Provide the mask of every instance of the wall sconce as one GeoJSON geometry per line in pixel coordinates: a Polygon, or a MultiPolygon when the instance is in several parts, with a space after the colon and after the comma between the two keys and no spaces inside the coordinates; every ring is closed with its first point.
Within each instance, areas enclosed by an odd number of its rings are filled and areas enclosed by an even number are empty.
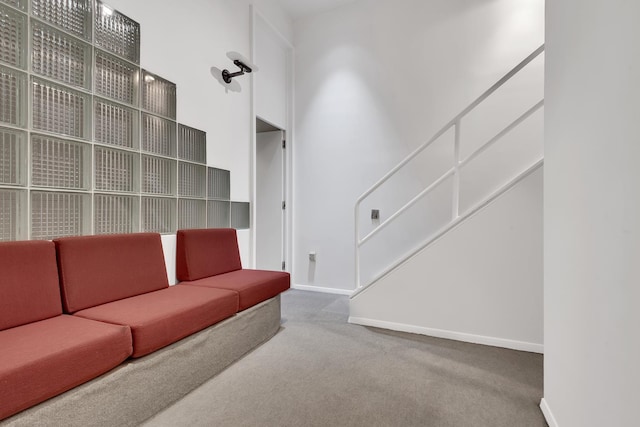
{"type": "Polygon", "coordinates": [[[231,51],[227,53],[227,57],[232,60],[235,65],[240,69],[235,72],[231,72],[227,69],[221,70],[216,67],[211,67],[210,71],[219,83],[223,84],[227,89],[235,92],[239,92],[241,88],[237,81],[233,81],[233,78],[246,74],[258,71],[258,67],[253,64],[246,58],[237,52],[231,51]]]}

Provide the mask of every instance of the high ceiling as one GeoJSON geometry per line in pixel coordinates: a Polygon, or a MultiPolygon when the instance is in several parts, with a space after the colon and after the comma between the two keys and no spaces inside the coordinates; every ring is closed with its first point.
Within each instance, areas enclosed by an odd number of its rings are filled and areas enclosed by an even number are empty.
{"type": "Polygon", "coordinates": [[[356,0],[278,0],[286,11],[288,12],[294,21],[312,15],[330,10],[355,1],[356,0]]]}

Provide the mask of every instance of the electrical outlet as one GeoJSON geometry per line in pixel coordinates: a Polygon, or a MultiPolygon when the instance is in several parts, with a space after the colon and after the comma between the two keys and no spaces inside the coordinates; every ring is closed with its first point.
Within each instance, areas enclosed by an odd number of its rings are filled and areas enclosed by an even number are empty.
{"type": "Polygon", "coordinates": [[[374,220],[379,220],[380,218],[380,211],[377,209],[372,209],[371,212],[371,219],[374,220]]]}

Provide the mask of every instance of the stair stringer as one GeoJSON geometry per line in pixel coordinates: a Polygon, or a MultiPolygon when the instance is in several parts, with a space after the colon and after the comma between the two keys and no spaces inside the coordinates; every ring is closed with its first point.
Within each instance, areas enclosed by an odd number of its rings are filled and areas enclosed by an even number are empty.
{"type": "Polygon", "coordinates": [[[353,297],[350,302],[350,323],[372,326],[470,342],[542,353],[543,339],[542,188],[542,166],[489,203],[377,280],[374,286],[370,286],[353,297]]]}

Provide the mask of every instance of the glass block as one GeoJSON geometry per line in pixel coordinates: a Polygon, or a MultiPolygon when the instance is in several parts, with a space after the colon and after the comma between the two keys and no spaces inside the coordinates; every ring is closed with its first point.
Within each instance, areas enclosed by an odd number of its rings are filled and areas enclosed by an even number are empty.
{"type": "Polygon", "coordinates": [[[33,186],[72,189],[90,189],[90,173],[91,145],[47,136],[31,135],[31,182],[33,186]]]}
{"type": "Polygon", "coordinates": [[[60,237],[83,235],[90,233],[90,195],[81,193],[71,193],[49,192],[31,191],[31,239],[50,240],[60,237]]]}
{"type": "Polygon", "coordinates": [[[176,118],[176,85],[173,83],[143,69],[142,74],[142,108],[153,113],[174,119],[176,118]]]}
{"type": "Polygon", "coordinates": [[[92,54],[90,45],[34,20],[32,26],[32,68],[33,72],[69,85],[80,87],[89,90],[91,86],[91,72],[92,54]]]}
{"type": "Polygon", "coordinates": [[[133,196],[99,194],[95,194],[94,199],[94,234],[106,234],[133,233],[139,231],[139,197],[133,196]]]}
{"type": "Polygon", "coordinates": [[[1,4],[0,5],[0,61],[18,68],[26,69],[27,47],[27,16],[1,4]]]}
{"type": "Polygon", "coordinates": [[[27,79],[26,74],[6,67],[0,66],[0,121],[12,125],[20,127],[26,127],[27,108],[27,93],[26,89],[27,79]]]}
{"type": "Polygon", "coordinates": [[[178,195],[182,196],[200,198],[206,198],[207,169],[206,166],[191,163],[179,162],[178,167],[178,195]]]}
{"type": "Polygon", "coordinates": [[[203,164],[206,164],[206,132],[202,131],[180,124],[178,126],[178,158],[181,159],[203,164]]]}
{"type": "Polygon", "coordinates": [[[95,189],[101,191],[128,192],[138,192],[138,182],[139,154],[133,152],[110,149],[103,147],[95,146],[94,159],[95,189]]]}
{"type": "Polygon", "coordinates": [[[250,202],[231,202],[231,214],[230,216],[231,228],[240,229],[250,229],[250,202]]]}
{"type": "Polygon", "coordinates": [[[142,113],[142,150],[147,152],[170,157],[176,157],[176,123],[172,121],[148,114],[142,113]]]}
{"type": "Polygon", "coordinates": [[[208,167],[208,199],[230,200],[230,171],[226,170],[208,167]]]}
{"type": "Polygon", "coordinates": [[[32,0],[32,8],[31,13],[35,16],[56,26],[74,35],[85,39],[91,41],[91,0],[32,0]]]}
{"type": "Polygon", "coordinates": [[[94,99],[94,140],[100,143],[136,149],[139,147],[139,111],[111,102],[97,98],[94,99]]]}
{"type": "Polygon", "coordinates": [[[176,232],[176,199],[170,198],[160,198],[142,197],[141,204],[141,227],[143,232],[172,233],[176,232]]]}
{"type": "Polygon", "coordinates": [[[207,202],[204,200],[182,199],[178,199],[178,229],[183,229],[206,228],[207,218],[207,202]]]}
{"type": "Polygon", "coordinates": [[[26,12],[27,10],[27,0],[0,0],[0,2],[7,4],[21,10],[26,12]]]}
{"type": "Polygon", "coordinates": [[[27,238],[27,225],[25,221],[26,217],[26,198],[27,190],[0,189],[0,241],[9,241],[22,240],[27,238]]]}
{"type": "Polygon", "coordinates": [[[141,191],[144,193],[166,195],[175,195],[176,177],[176,162],[169,159],[143,155],[142,158],[142,178],[141,191]]]}
{"type": "Polygon", "coordinates": [[[136,22],[105,4],[98,0],[96,2],[95,27],[95,44],[100,47],[135,63],[139,63],[140,41],[140,25],[136,22]]]}
{"type": "Polygon", "coordinates": [[[139,68],[125,61],[95,49],[95,93],[133,106],[138,106],[138,92],[139,68]]]}
{"type": "Polygon", "coordinates": [[[213,200],[207,202],[207,228],[230,228],[230,202],[226,201],[213,200]]]}
{"type": "Polygon", "coordinates": [[[71,136],[83,139],[89,139],[91,135],[90,117],[91,101],[90,95],[77,91],[36,78],[32,78],[33,101],[32,116],[32,123],[33,129],[71,136]]]}
{"type": "Polygon", "coordinates": [[[26,185],[26,176],[27,164],[26,151],[27,136],[26,132],[18,131],[4,128],[0,128],[0,184],[11,185],[17,185],[22,186],[26,185]]]}

